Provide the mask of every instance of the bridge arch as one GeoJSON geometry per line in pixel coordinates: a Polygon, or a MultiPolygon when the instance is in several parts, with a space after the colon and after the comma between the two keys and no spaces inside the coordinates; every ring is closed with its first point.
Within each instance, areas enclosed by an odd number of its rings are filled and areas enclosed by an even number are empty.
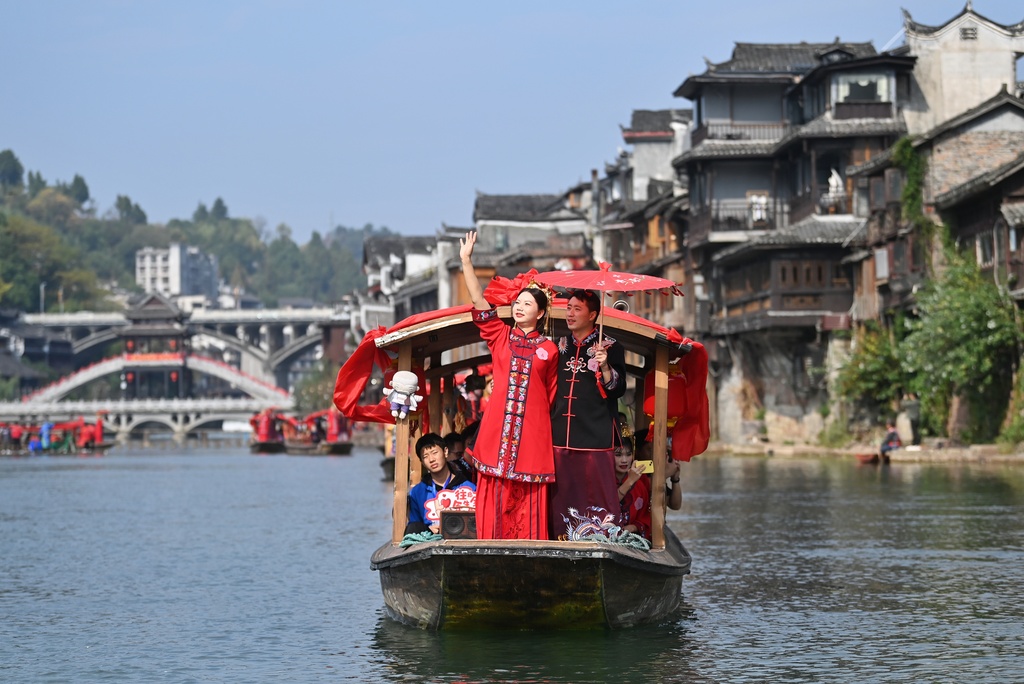
{"type": "Polygon", "coordinates": [[[73,354],[77,357],[89,351],[98,346],[108,344],[119,339],[119,328],[106,328],[90,334],[85,337],[79,338],[72,343],[72,348],[73,354]]]}
{"type": "Polygon", "coordinates": [[[162,427],[166,427],[168,432],[173,434],[178,432],[178,426],[170,419],[166,417],[154,415],[143,415],[145,416],[133,417],[125,423],[117,426],[118,431],[130,434],[136,432],[147,425],[157,425],[162,427]]]}
{"type": "Polygon", "coordinates": [[[194,336],[206,336],[224,343],[227,346],[238,353],[243,356],[248,356],[255,360],[261,366],[266,364],[267,360],[267,355],[266,351],[259,347],[251,345],[235,336],[220,331],[209,327],[202,327],[195,330],[194,336]]]}
{"type": "MultiPolygon", "coordinates": [[[[41,402],[54,401],[64,397],[74,389],[108,375],[118,373],[127,368],[151,367],[165,367],[170,363],[174,363],[175,359],[166,354],[136,354],[110,357],[62,378],[56,382],[26,397],[26,401],[41,402]]],[[[253,398],[274,401],[279,401],[288,396],[287,392],[275,386],[243,373],[228,365],[218,361],[199,356],[185,356],[177,355],[177,359],[187,368],[220,378],[227,381],[253,398]]]]}
{"type": "Polygon", "coordinates": [[[322,343],[323,339],[323,334],[318,328],[315,332],[296,338],[269,356],[268,363],[271,369],[276,372],[281,367],[291,365],[297,359],[311,349],[322,343]]]}

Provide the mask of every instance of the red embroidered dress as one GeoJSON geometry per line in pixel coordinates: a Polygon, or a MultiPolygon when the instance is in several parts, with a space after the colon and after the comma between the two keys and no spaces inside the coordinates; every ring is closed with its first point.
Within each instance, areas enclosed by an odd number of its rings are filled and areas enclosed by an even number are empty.
{"type": "Polygon", "coordinates": [[[614,456],[614,448],[617,438],[617,399],[624,395],[626,371],[623,346],[610,337],[603,336],[613,377],[606,387],[593,352],[600,335],[595,329],[581,341],[571,335],[559,339],[558,391],[553,405],[552,424],[557,481],[551,488],[549,502],[550,532],[551,538],[576,538],[579,528],[618,510],[614,456]]]}
{"type": "Polygon", "coordinates": [[[558,351],[554,343],[536,331],[525,334],[501,321],[495,309],[474,311],[473,317],[492,355],[494,384],[488,407],[481,420],[475,444],[467,452],[478,469],[477,528],[479,538],[547,538],[547,484],[554,481],[550,406],[556,395],[558,351]]]}

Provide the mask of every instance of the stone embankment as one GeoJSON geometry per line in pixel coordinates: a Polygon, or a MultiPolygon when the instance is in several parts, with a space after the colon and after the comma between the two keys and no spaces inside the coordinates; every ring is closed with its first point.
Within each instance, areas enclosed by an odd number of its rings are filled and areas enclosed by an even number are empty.
{"type": "MultiPolygon", "coordinates": [[[[890,453],[891,463],[992,463],[1024,465],[1024,451],[1021,446],[1014,450],[1001,445],[990,445],[953,446],[939,441],[932,443],[904,447],[890,453]]],[[[705,455],[736,455],[774,457],[827,457],[855,459],[859,454],[877,453],[877,446],[863,445],[836,449],[812,445],[784,445],[761,442],[746,444],[711,443],[705,455]]]]}

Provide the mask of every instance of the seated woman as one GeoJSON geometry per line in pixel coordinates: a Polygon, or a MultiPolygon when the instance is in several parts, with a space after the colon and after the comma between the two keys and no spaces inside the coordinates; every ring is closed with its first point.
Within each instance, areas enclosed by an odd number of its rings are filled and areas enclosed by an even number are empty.
{"type": "Polygon", "coordinates": [[[641,536],[651,541],[651,478],[643,473],[644,465],[634,460],[632,438],[624,438],[621,444],[615,451],[615,467],[618,484],[618,494],[620,501],[620,519],[619,526],[623,529],[641,536]]]}

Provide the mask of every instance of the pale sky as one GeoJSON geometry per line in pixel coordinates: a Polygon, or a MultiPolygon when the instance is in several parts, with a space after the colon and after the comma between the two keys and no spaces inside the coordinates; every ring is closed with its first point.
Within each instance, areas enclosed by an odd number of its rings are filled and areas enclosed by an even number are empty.
{"type": "MultiPolygon", "coordinates": [[[[902,6],[920,23],[941,25],[964,9],[963,0],[771,0],[570,2],[566,1],[206,0],[0,0],[0,41],[5,64],[0,81],[0,149],[12,149],[27,170],[38,171],[51,183],[84,176],[100,214],[111,209],[118,194],[129,195],[155,224],[191,216],[198,203],[223,198],[232,216],[260,219],[270,233],[281,222],[290,226],[298,243],[337,224],[359,227],[369,222],[411,235],[433,234],[441,225],[470,226],[475,193],[559,193],[614,159],[633,109],[690,108],[691,102],[671,95],[687,76],[730,57],[734,42],[872,41],[877,49],[901,44],[902,6]]],[[[1024,21],[1024,4],[1017,0],[975,0],[974,10],[1003,25],[1024,21]]]]}

